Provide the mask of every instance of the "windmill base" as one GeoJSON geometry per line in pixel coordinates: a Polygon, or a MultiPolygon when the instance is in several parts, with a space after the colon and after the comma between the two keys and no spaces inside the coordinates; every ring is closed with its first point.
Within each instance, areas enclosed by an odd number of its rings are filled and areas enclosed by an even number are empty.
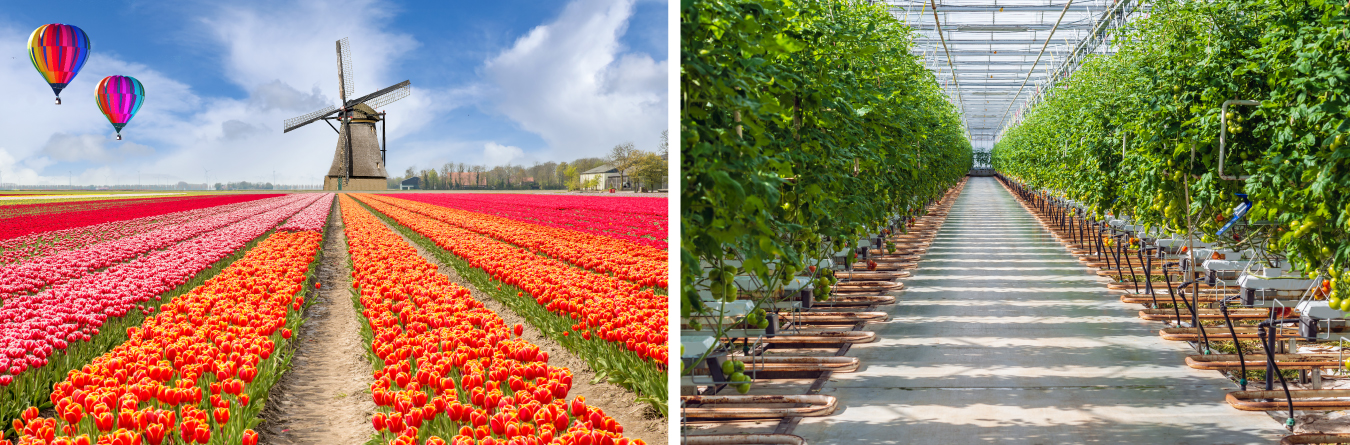
{"type": "Polygon", "coordinates": [[[350,178],[345,180],[341,177],[327,176],[324,180],[324,191],[383,191],[388,190],[388,184],[386,178],[350,178]],[[338,183],[342,183],[340,190],[338,183]]]}

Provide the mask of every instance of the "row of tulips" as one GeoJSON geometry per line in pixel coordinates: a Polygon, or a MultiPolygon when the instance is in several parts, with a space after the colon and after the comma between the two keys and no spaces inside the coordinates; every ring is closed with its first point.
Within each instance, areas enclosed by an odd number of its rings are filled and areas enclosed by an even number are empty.
{"type": "Polygon", "coordinates": [[[128,328],[128,340],[57,383],[50,397],[55,416],[40,417],[37,407],[30,407],[13,424],[21,445],[124,444],[230,444],[257,445],[258,435],[253,430],[267,393],[289,364],[291,332],[300,326],[307,280],[313,276],[323,236],[319,231],[277,231],[211,280],[161,307],[162,311],[148,318],[142,326],[128,328]]]}
{"type": "Polygon", "coordinates": [[[31,234],[91,225],[111,221],[119,221],[194,209],[279,196],[274,194],[262,195],[248,195],[165,197],[68,203],[46,203],[0,207],[0,241],[31,234]]]}
{"type": "Polygon", "coordinates": [[[403,209],[369,195],[357,195],[362,201],[401,224],[433,241],[441,248],[464,259],[473,267],[484,270],[495,279],[522,289],[549,311],[575,320],[574,330],[589,340],[593,335],[601,340],[617,343],[661,368],[667,361],[667,332],[668,306],[667,297],[630,282],[576,268],[561,260],[541,256],[426,216],[403,209]]]}
{"type": "Polygon", "coordinates": [[[193,197],[186,195],[136,196],[119,199],[111,195],[83,198],[52,198],[52,196],[61,196],[67,194],[40,194],[44,198],[24,199],[12,199],[18,196],[5,196],[6,200],[0,201],[0,219],[5,219],[13,217],[73,212],[100,209],[115,209],[119,207],[158,202],[168,202],[193,197]]]}
{"type": "Polygon", "coordinates": [[[480,234],[554,258],[560,259],[582,268],[602,274],[609,273],[618,278],[648,286],[665,287],[668,280],[669,263],[667,251],[606,236],[596,235],[569,229],[562,229],[485,214],[450,208],[386,196],[374,195],[371,199],[424,215],[442,222],[480,234]]]}
{"type": "MultiPolygon", "coordinates": [[[[120,221],[111,221],[85,226],[37,233],[0,241],[0,265],[8,265],[87,247],[91,245],[153,231],[160,228],[174,226],[232,211],[247,205],[251,200],[232,203],[120,221]]],[[[227,198],[226,202],[235,200],[235,197],[220,197],[227,198]]]]}
{"type": "Polygon", "coordinates": [[[400,196],[406,199],[479,213],[487,214],[554,227],[581,231],[616,238],[668,251],[666,239],[668,235],[668,202],[664,198],[552,196],[513,194],[478,195],[474,194],[414,194],[400,196]]]}
{"type": "Polygon", "coordinates": [[[315,205],[321,196],[314,195],[304,200],[254,217],[212,233],[81,279],[56,286],[37,294],[21,296],[0,307],[0,420],[16,414],[16,405],[41,403],[55,381],[72,369],[76,369],[121,341],[120,332],[101,332],[108,326],[122,329],[149,314],[157,307],[166,303],[161,297],[176,294],[182,286],[200,282],[197,276],[218,266],[217,262],[226,259],[308,205],[315,205]]]}
{"type": "Polygon", "coordinates": [[[432,264],[421,258],[416,249],[349,197],[343,195],[341,209],[353,267],[353,279],[368,329],[366,333],[377,368],[370,391],[380,410],[372,420],[374,428],[391,444],[520,445],[643,445],[642,441],[623,438],[623,428],[598,408],[586,405],[582,397],[566,400],[572,384],[571,370],[547,365],[548,355],[535,345],[521,339],[522,326],[508,327],[503,319],[472,298],[469,291],[453,283],[432,264]]]}
{"type": "Polygon", "coordinates": [[[304,209],[278,228],[278,230],[289,231],[322,231],[327,223],[328,217],[331,212],[333,202],[333,194],[325,194],[314,204],[304,209]]]}
{"type": "Polygon", "coordinates": [[[305,195],[290,195],[248,203],[243,207],[230,212],[196,220],[174,226],[160,228],[151,232],[97,244],[83,248],[0,268],[0,299],[8,301],[18,296],[36,292],[46,287],[68,282],[96,271],[181,242],[208,234],[234,223],[280,208],[293,205],[313,198],[305,195]]]}

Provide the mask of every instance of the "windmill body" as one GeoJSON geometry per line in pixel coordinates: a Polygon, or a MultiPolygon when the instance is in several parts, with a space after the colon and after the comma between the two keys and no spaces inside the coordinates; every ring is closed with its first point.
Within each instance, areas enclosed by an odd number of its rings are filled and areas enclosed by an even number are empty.
{"type": "Polygon", "coordinates": [[[353,89],[353,79],[351,71],[350,52],[345,38],[337,42],[337,49],[339,73],[339,89],[344,104],[340,107],[329,107],[284,121],[284,133],[320,120],[325,121],[339,136],[330,169],[324,180],[324,190],[387,190],[387,172],[385,164],[386,147],[382,136],[387,115],[375,110],[410,94],[410,81],[405,81],[359,98],[348,100],[348,95],[353,89]]]}

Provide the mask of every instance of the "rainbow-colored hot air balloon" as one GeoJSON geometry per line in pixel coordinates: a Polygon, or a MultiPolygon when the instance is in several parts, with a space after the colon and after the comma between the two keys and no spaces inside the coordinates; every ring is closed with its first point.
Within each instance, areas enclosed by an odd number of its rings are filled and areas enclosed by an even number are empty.
{"type": "Polygon", "coordinates": [[[144,90],[142,85],[137,79],[127,76],[116,75],[106,77],[99,82],[96,91],[96,99],[100,109],[117,131],[117,140],[121,140],[120,131],[138,111],[144,100],[144,90]]]}
{"type": "Polygon", "coordinates": [[[31,62],[49,84],[56,95],[55,104],[61,104],[59,94],[74,78],[87,60],[91,47],[90,41],[86,33],[76,26],[61,24],[47,24],[39,27],[31,34],[28,47],[31,62]]]}

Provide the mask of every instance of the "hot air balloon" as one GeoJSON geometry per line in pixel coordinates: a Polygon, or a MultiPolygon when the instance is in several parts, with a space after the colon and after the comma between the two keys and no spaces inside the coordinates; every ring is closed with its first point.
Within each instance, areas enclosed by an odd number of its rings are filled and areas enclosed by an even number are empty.
{"type": "Polygon", "coordinates": [[[96,99],[100,109],[114,127],[118,133],[116,139],[121,141],[120,131],[138,111],[144,100],[144,90],[142,84],[134,78],[126,76],[115,75],[106,77],[99,82],[96,91],[96,99]]]}
{"type": "Polygon", "coordinates": [[[61,104],[59,94],[78,73],[87,59],[91,48],[91,43],[86,33],[76,26],[61,24],[47,24],[39,27],[31,34],[28,47],[31,62],[49,84],[56,95],[55,104],[61,104]]]}

